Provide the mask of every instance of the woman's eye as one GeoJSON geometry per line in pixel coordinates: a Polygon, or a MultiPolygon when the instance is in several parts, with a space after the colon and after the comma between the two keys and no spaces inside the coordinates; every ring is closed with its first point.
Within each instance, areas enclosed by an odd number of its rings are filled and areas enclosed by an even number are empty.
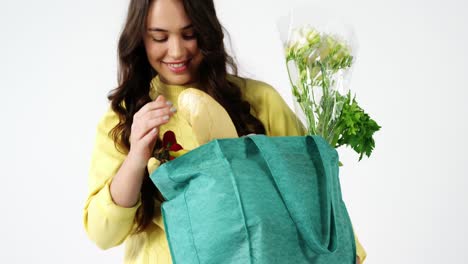
{"type": "MultiPolygon", "coordinates": [[[[161,42],[166,42],[168,39],[168,37],[154,37],[153,35],[152,39],[154,42],[163,43],[161,42]]],[[[192,40],[196,38],[196,34],[185,34],[187,35],[182,35],[182,38],[185,40],[192,40]]]]}
{"type": "Polygon", "coordinates": [[[168,39],[166,38],[155,38],[153,37],[152,39],[153,41],[161,43],[162,42],[164,42],[168,39]]]}
{"type": "Polygon", "coordinates": [[[183,38],[187,40],[191,40],[196,38],[196,35],[195,34],[192,34],[188,35],[184,35],[183,38]]]}

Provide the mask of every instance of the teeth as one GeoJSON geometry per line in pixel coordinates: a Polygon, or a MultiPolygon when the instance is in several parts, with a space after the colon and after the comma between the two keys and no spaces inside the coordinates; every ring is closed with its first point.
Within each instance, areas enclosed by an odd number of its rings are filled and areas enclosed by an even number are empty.
{"type": "Polygon", "coordinates": [[[185,65],[185,63],[179,63],[177,64],[167,64],[170,66],[175,68],[179,68],[185,65]]]}

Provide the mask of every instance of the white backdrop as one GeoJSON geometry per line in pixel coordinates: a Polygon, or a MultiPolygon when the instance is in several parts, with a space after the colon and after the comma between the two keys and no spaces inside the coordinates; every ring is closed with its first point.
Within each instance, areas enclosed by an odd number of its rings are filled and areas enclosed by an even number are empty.
{"type": "MultiPolygon", "coordinates": [[[[341,159],[345,165],[341,171],[342,191],[357,234],[368,252],[368,263],[466,263],[468,256],[468,187],[467,125],[468,41],[468,5],[462,0],[395,1],[367,0],[331,0],[321,4],[342,14],[355,28],[360,48],[351,83],[361,105],[383,128],[376,135],[376,148],[371,158],[357,163],[357,155],[347,149],[340,149],[341,159]]],[[[106,108],[106,93],[116,85],[116,43],[124,18],[128,1],[121,0],[81,1],[2,1],[0,11],[0,82],[2,101],[0,138],[2,142],[1,160],[0,223],[0,263],[122,263],[123,246],[102,252],[86,238],[82,222],[82,212],[87,190],[87,177],[96,124],[106,108]]],[[[297,1],[275,0],[216,0],[218,15],[231,35],[233,47],[243,75],[269,82],[278,89],[290,104],[291,98],[280,43],[275,28],[275,20],[297,1]]]]}

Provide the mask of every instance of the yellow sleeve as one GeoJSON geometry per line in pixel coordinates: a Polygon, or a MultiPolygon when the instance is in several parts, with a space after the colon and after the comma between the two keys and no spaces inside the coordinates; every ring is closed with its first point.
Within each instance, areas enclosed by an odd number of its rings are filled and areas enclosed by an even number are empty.
{"type": "Polygon", "coordinates": [[[271,136],[301,136],[305,134],[305,131],[302,124],[277,91],[270,85],[256,80],[246,79],[246,84],[243,93],[246,99],[251,105],[251,111],[254,116],[261,121],[264,126],[266,131],[266,135],[271,136]]]}
{"type": "Polygon", "coordinates": [[[101,120],[98,125],[89,173],[89,179],[88,183],[89,191],[88,197],[84,209],[84,227],[90,239],[96,243],[98,247],[105,249],[120,245],[128,235],[134,226],[134,220],[137,210],[141,204],[141,199],[133,208],[126,208],[119,206],[113,202],[110,192],[109,187],[113,177],[116,173],[125,159],[126,155],[120,152],[115,148],[113,138],[107,134],[118,122],[118,116],[110,108],[101,120]]]}
{"type": "Polygon", "coordinates": [[[266,90],[265,96],[268,115],[268,122],[266,123],[267,135],[274,136],[301,136],[305,134],[305,131],[303,125],[294,113],[289,107],[278,92],[273,88],[266,90]]]}
{"type": "Polygon", "coordinates": [[[365,250],[361,244],[355,232],[354,234],[355,238],[356,250],[357,256],[359,259],[361,264],[364,263],[365,260],[367,256],[367,254],[365,250]]]}

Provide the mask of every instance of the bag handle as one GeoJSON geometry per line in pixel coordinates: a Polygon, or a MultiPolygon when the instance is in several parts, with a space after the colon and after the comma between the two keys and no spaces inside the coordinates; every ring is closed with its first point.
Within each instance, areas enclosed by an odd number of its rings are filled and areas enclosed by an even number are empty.
{"type": "Polygon", "coordinates": [[[329,235],[325,237],[323,244],[317,237],[320,236],[309,226],[299,223],[297,217],[301,212],[301,208],[296,207],[287,199],[285,191],[285,184],[278,172],[288,171],[288,165],[283,162],[278,162],[278,153],[281,153],[271,138],[263,135],[247,136],[246,138],[252,141],[260,151],[260,154],[264,159],[270,171],[276,186],[283,201],[291,216],[293,222],[309,248],[318,254],[329,254],[335,252],[338,246],[336,216],[336,195],[334,195],[332,183],[333,184],[332,171],[324,166],[323,153],[317,145],[316,138],[311,136],[307,136],[303,137],[306,145],[307,149],[307,154],[310,158],[312,163],[310,166],[315,167],[318,177],[323,177],[317,180],[323,181],[325,187],[319,185],[320,206],[320,210],[326,213],[320,219],[324,227],[324,233],[329,235]]]}

